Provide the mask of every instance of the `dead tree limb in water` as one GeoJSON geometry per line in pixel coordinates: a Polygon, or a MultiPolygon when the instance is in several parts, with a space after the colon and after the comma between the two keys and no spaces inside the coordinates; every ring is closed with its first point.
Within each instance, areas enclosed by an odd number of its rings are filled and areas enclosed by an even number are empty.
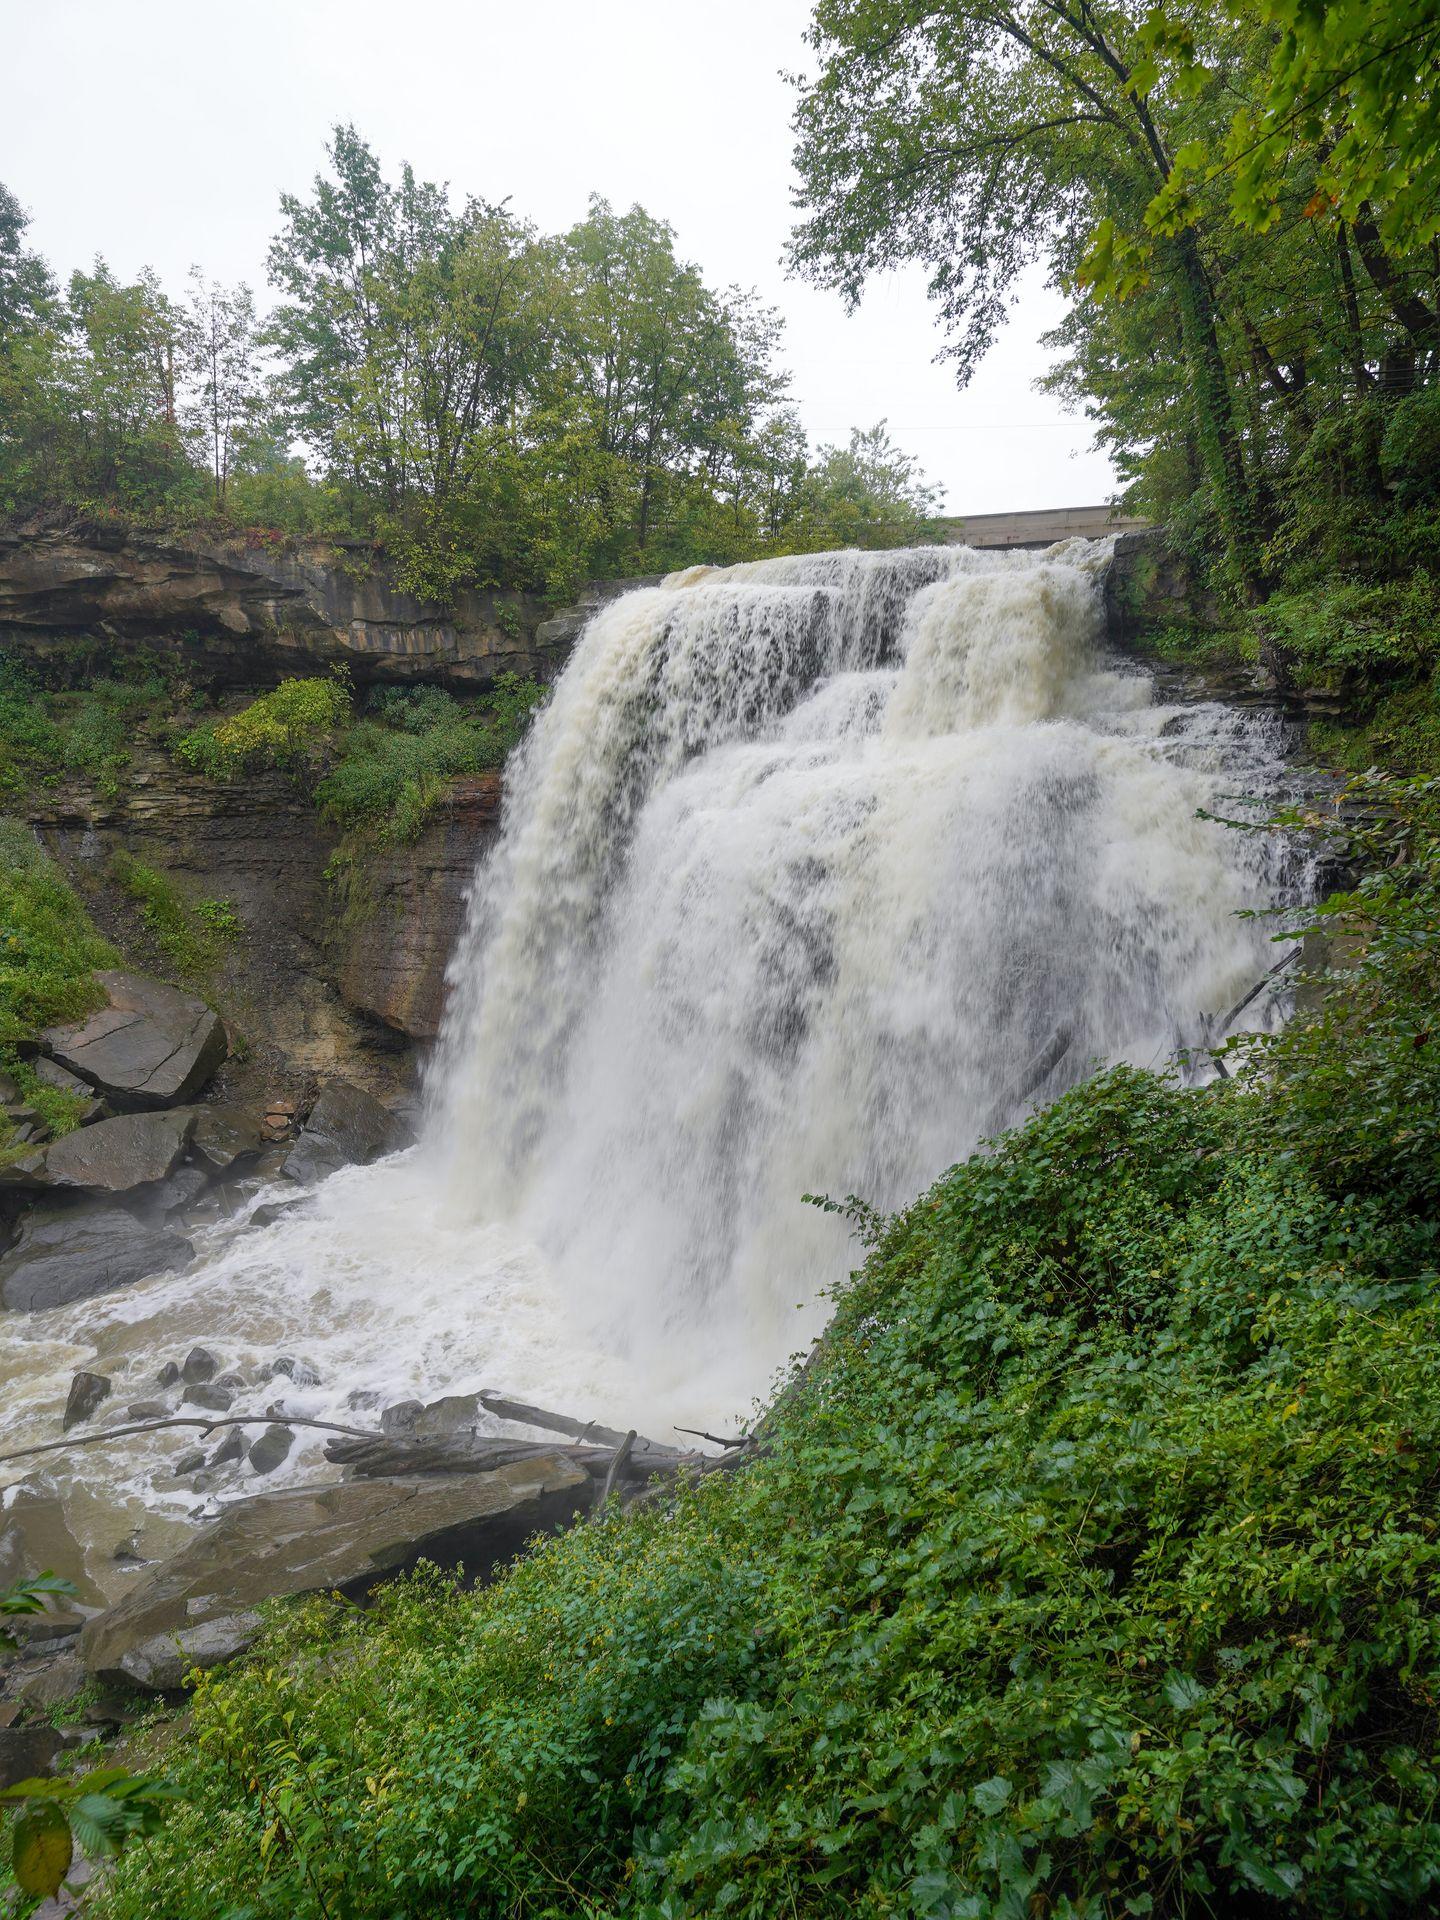
{"type": "Polygon", "coordinates": [[[192,1417],[176,1416],[145,1422],[101,1429],[86,1435],[71,1434],[60,1440],[30,1446],[0,1456],[0,1465],[38,1455],[77,1446],[86,1446],[137,1434],[176,1428],[199,1428],[207,1438],[211,1431],[223,1427],[249,1425],[303,1426],[366,1439],[392,1439],[372,1430],[357,1429],[303,1416],[258,1414],[234,1416],[192,1417]]]}
{"type": "Polygon", "coordinates": [[[681,1433],[688,1434],[728,1450],[747,1447],[752,1444],[750,1436],[741,1436],[737,1438],[727,1438],[714,1435],[702,1430],[687,1429],[677,1426],[675,1430],[681,1433]]]}
{"type": "Polygon", "coordinates": [[[1217,1041],[1223,1040],[1235,1021],[1258,996],[1270,980],[1298,957],[1301,951],[1300,945],[1295,945],[1271,966],[1220,1022],[1216,1031],[1217,1041]]]}
{"type": "MultiPolygon", "coordinates": [[[[498,1417],[550,1431],[562,1433],[582,1442],[592,1442],[613,1447],[619,1446],[626,1436],[597,1422],[583,1422],[568,1416],[537,1407],[482,1389],[476,1396],[479,1405],[498,1417]]],[[[641,1453],[674,1454],[677,1450],[634,1433],[635,1445],[641,1453]]]]}

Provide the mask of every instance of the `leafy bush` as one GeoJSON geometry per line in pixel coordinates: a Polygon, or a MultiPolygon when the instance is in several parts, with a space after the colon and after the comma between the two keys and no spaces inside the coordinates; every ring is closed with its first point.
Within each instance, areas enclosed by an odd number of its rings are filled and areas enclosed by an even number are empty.
{"type": "Polygon", "coordinates": [[[167,679],[142,665],[133,679],[99,677],[79,691],[47,691],[31,668],[14,657],[0,657],[0,793],[19,797],[32,785],[53,786],[67,773],[91,779],[103,798],[117,797],[129,767],[137,720],[167,699],[172,690],[167,679]]]}
{"type": "Polygon", "coordinates": [[[1268,635],[1302,680],[1374,693],[1425,676],[1440,654],[1440,576],[1419,568],[1403,581],[1376,583],[1340,580],[1304,593],[1275,595],[1250,617],[1257,628],[1268,635]]]}
{"type": "Polygon", "coordinates": [[[894,1221],[848,1207],[871,1247],[811,1362],[776,1403],[746,1468],[544,1543],[494,1586],[469,1595],[429,1575],[391,1589],[371,1612],[320,1600],[282,1611],[253,1659],[199,1683],[182,1768],[191,1803],[145,1853],[128,1858],[96,1897],[108,1920],[215,1920],[242,1905],[257,1916],[594,1915],[594,1920],[887,1913],[973,1920],[1187,1914],[1410,1915],[1440,1900],[1440,1398],[1440,1296],[1435,1268],[1439,1090],[1430,1042],[1437,922],[1435,791],[1371,785],[1353,833],[1392,863],[1320,917],[1356,942],[1353,991],[1261,1048],[1236,1079],[1193,1091],[1126,1067],[1102,1075],[946,1177],[894,1221]]]}
{"type": "Polygon", "coordinates": [[[250,766],[280,766],[296,772],[312,766],[350,716],[350,690],[343,676],[325,678],[287,679],[229,719],[205,724],[180,737],[175,751],[187,765],[215,779],[234,778],[250,766]]]}
{"type": "Polygon", "coordinates": [[[384,690],[373,697],[367,714],[349,733],[343,753],[316,791],[320,805],[343,827],[367,829],[380,840],[407,841],[416,837],[454,776],[498,769],[522,736],[544,691],[538,684],[507,673],[490,693],[465,703],[435,687],[384,690]]]}
{"type": "Polygon", "coordinates": [[[0,818],[0,1049],[30,1035],[43,1026],[80,1018],[104,1000],[92,977],[95,970],[118,964],[114,949],[96,933],[82,904],[51,863],[30,830],[18,821],[0,818]]]}
{"type": "Polygon", "coordinates": [[[210,971],[219,962],[222,940],[239,927],[215,925],[215,914],[233,916],[233,910],[220,902],[204,902],[192,908],[167,876],[123,851],[117,851],[109,862],[109,874],[116,884],[137,906],[158,947],[180,974],[200,974],[210,971]]]}

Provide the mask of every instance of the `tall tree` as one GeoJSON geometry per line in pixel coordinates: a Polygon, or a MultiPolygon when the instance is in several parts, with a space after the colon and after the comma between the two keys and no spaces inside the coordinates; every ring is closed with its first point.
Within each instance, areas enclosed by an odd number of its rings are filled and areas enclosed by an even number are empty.
{"type": "Polygon", "coordinates": [[[187,423],[203,448],[212,475],[216,511],[224,513],[232,467],[240,444],[258,426],[263,386],[253,293],[244,282],[230,289],[205,277],[197,266],[191,273],[192,289],[188,305],[184,335],[193,396],[186,410],[187,423]]]}
{"type": "MultiPolygon", "coordinates": [[[[797,153],[804,215],[790,251],[796,269],[856,301],[869,274],[908,261],[922,261],[952,336],[949,352],[963,381],[990,343],[1023,267],[1042,259],[1058,280],[1072,279],[1098,231],[1102,252],[1169,183],[1188,130],[1186,101],[1159,95],[1146,82],[1139,12],[1073,0],[818,0],[809,36],[818,71],[798,82],[797,153]]],[[[1194,438],[1216,506],[1237,581],[1252,592],[1260,574],[1257,504],[1224,348],[1218,294],[1196,232],[1187,226],[1164,239],[1163,271],[1188,372],[1186,391],[1194,438]]]]}

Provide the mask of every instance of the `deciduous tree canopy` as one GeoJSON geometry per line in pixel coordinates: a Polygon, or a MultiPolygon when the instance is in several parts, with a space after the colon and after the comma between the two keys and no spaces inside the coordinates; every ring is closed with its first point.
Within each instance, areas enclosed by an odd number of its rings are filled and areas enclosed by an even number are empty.
{"type": "Polygon", "coordinates": [[[743,289],[716,290],[677,252],[673,230],[638,206],[620,213],[598,196],[570,232],[545,237],[509,207],[419,180],[407,165],[393,181],[354,128],[339,127],[309,196],[285,195],[267,266],[278,301],[262,321],[249,287],[219,287],[195,270],[189,300],[173,301],[150,273],[122,286],[101,261],[60,296],[43,261],[25,249],[23,209],[5,192],[0,213],[0,507],[68,506],[172,520],[203,518],[377,538],[399,559],[402,584],[439,597],[468,582],[567,593],[584,573],[619,574],[856,541],[881,545],[916,537],[934,497],[878,428],[864,437],[864,458],[811,452],[786,395],[778,316],[743,289]]]}

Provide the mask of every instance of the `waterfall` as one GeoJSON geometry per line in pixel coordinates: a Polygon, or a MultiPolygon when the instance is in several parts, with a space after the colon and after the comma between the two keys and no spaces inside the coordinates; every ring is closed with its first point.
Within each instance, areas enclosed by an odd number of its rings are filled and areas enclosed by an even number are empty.
{"type": "Polygon", "coordinates": [[[430,1095],[450,1195],[478,1221],[505,1217],[560,1276],[584,1338],[619,1355],[645,1391],[692,1389],[706,1373],[736,1393],[762,1388],[803,1311],[846,1270],[844,1230],[800,1201],[805,1192],[855,1193],[887,1210],[910,1199],[949,1165],[1102,1062],[1160,1063],[1206,1035],[1205,1017],[1232,1003],[1268,962],[1264,935],[1235,914],[1264,896],[1269,849],[1196,817],[1229,777],[1264,778],[1275,751],[1273,724],[1213,709],[1157,711],[1148,679],[1099,658],[1101,548],[1074,541],[1043,555],[946,549],[824,555],[689,572],[616,601],[594,618],[513,768],[501,845],[477,881],[469,928],[452,964],[453,1005],[430,1095]]]}
{"type": "MultiPolygon", "coordinates": [[[[502,836],[476,878],[420,1146],[377,1166],[342,1170],[271,1227],[198,1233],[195,1266],[7,1327],[0,1362],[21,1431],[48,1434],[73,1367],[101,1363],[122,1399],[143,1395],[158,1358],[202,1340],[253,1381],[278,1351],[310,1359],[321,1383],[285,1394],[286,1409],[349,1422],[398,1398],[493,1388],[665,1436],[742,1412],[824,1322],[824,1296],[855,1260],[844,1223],[802,1203],[804,1193],[856,1194],[885,1210],[906,1203],[977,1145],[1107,1061],[1161,1066],[1208,1033],[1272,959],[1265,923],[1236,915],[1275,896],[1275,845],[1201,818],[1239,793],[1273,790],[1284,769],[1284,726],[1271,714],[1161,702],[1149,675],[1103,654],[1099,583],[1105,547],[1071,541],[1040,555],[951,549],[831,554],[688,572],[614,601],[593,618],[509,770],[502,836]]],[[[116,1513],[115,1529],[200,1504],[173,1483],[171,1435],[92,1457],[72,1499],[116,1513]]],[[[320,1441],[309,1439],[277,1479],[314,1472],[320,1441]]],[[[263,1409],[274,1384],[242,1393],[237,1410],[263,1409]]]]}

